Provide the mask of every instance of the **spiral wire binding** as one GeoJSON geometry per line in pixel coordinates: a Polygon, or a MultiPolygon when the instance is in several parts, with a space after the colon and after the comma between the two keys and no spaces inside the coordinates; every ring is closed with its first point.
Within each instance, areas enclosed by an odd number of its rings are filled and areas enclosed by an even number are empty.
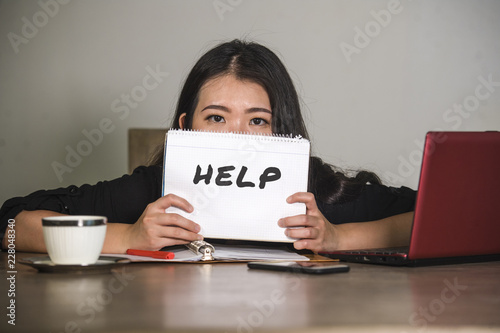
{"type": "Polygon", "coordinates": [[[261,133],[239,132],[220,132],[208,130],[181,129],[180,129],[170,128],[167,134],[171,131],[181,134],[192,135],[204,135],[208,134],[221,136],[224,137],[244,138],[248,138],[248,136],[252,136],[259,140],[268,141],[294,142],[298,142],[304,140],[308,141],[300,135],[293,136],[293,134],[266,133],[261,133]]]}

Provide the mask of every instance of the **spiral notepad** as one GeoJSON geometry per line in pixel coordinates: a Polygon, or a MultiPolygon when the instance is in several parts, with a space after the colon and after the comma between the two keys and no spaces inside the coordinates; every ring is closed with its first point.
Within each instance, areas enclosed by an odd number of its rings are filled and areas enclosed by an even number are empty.
{"type": "Polygon", "coordinates": [[[283,217],[305,214],[306,209],[303,203],[288,204],[285,199],[293,193],[307,191],[310,145],[307,139],[282,136],[208,132],[200,131],[169,130],[166,136],[163,182],[163,195],[172,193],[184,198],[194,206],[194,212],[188,213],[175,207],[168,207],[166,213],[177,213],[201,225],[201,234],[206,238],[247,240],[281,242],[293,242],[284,233],[284,229],[277,225],[278,220],[283,217]]]}

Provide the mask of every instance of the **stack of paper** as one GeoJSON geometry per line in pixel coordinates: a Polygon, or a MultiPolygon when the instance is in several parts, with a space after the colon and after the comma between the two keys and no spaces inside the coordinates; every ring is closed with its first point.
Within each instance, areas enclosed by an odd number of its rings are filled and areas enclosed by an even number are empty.
{"type": "MultiPolygon", "coordinates": [[[[214,260],[217,261],[258,261],[262,260],[267,261],[305,261],[309,260],[307,257],[300,255],[285,248],[267,248],[254,246],[240,245],[215,245],[214,260]]],[[[110,254],[110,256],[126,258],[136,262],[138,261],[159,262],[193,262],[200,261],[202,256],[194,253],[186,247],[179,247],[178,246],[171,248],[165,248],[166,251],[172,252],[176,255],[174,259],[157,259],[149,257],[130,255],[125,255],[110,254]]]]}

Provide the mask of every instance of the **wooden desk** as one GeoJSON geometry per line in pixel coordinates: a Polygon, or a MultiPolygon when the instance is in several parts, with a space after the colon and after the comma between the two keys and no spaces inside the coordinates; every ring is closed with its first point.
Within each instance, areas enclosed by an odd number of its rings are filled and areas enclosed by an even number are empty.
{"type": "MultiPolygon", "coordinates": [[[[33,268],[17,263],[15,277],[16,327],[9,325],[5,311],[8,304],[7,254],[3,251],[0,267],[2,278],[0,290],[2,302],[0,332],[158,332],[162,331],[205,332],[255,332],[259,331],[288,332],[439,332],[462,326],[460,332],[500,332],[500,262],[413,268],[352,264],[350,273],[316,276],[266,271],[248,270],[245,264],[148,264],[142,263],[127,265],[112,274],[79,275],[39,273],[33,268]]],[[[17,253],[16,259],[40,255],[17,253]]]]}

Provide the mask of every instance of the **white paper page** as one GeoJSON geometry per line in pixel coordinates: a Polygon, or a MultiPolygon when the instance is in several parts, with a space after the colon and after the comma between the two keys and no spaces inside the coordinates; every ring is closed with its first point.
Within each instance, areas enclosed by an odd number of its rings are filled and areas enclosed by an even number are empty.
{"type": "Polygon", "coordinates": [[[217,245],[215,248],[214,258],[220,260],[228,259],[253,260],[272,260],[295,261],[307,261],[310,260],[306,257],[290,251],[283,249],[267,248],[247,246],[239,246],[217,245]]]}
{"type": "Polygon", "coordinates": [[[309,160],[309,141],[302,139],[295,139],[256,135],[245,135],[229,133],[218,133],[175,131],[170,130],[167,137],[164,177],[164,194],[172,193],[187,199],[194,207],[194,212],[190,214],[174,207],[167,208],[166,213],[177,213],[200,224],[202,229],[200,233],[207,238],[233,239],[290,242],[294,240],[284,235],[284,229],[277,225],[278,220],[283,217],[305,214],[305,205],[301,203],[287,204],[285,199],[293,193],[307,191],[307,183],[309,160]]]}

